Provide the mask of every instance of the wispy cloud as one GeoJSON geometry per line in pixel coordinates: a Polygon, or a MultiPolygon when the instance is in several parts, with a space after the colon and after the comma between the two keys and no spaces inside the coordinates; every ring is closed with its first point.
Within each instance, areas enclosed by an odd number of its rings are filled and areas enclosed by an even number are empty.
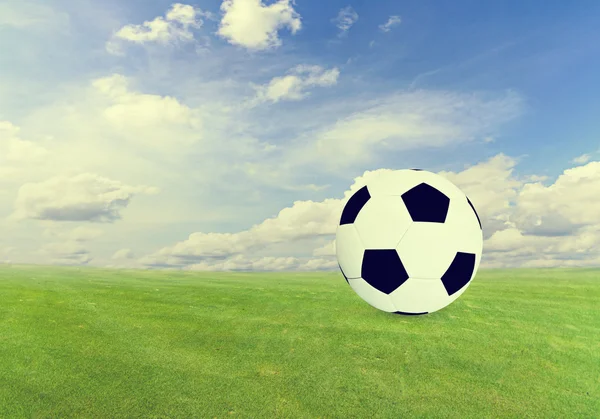
{"type": "Polygon", "coordinates": [[[331,171],[367,162],[373,163],[372,159],[381,153],[425,147],[443,147],[466,142],[489,135],[489,131],[522,114],[523,98],[518,94],[510,91],[498,96],[437,91],[419,91],[407,93],[396,93],[364,104],[361,110],[355,110],[352,114],[339,118],[336,122],[311,133],[312,141],[303,142],[301,147],[292,151],[286,161],[323,161],[331,171]]]}
{"type": "Polygon", "coordinates": [[[0,28],[4,26],[20,29],[34,30],[57,29],[66,29],[70,23],[70,19],[67,13],[58,11],[50,6],[36,2],[24,0],[22,1],[12,1],[0,3],[0,28]]]}
{"type": "Polygon", "coordinates": [[[437,74],[450,72],[460,70],[462,71],[485,60],[489,59],[510,48],[516,45],[517,41],[510,41],[484,51],[462,61],[448,64],[435,69],[423,72],[414,77],[409,86],[410,89],[413,89],[425,79],[437,74]]]}
{"type": "Polygon", "coordinates": [[[338,36],[345,36],[350,29],[358,20],[359,16],[355,10],[350,6],[348,6],[341,9],[338,14],[332,21],[340,31],[338,36]]]}
{"type": "Polygon", "coordinates": [[[398,25],[402,22],[400,16],[395,15],[391,15],[388,19],[386,23],[379,25],[379,29],[383,32],[387,32],[386,33],[391,31],[393,27],[398,25]]]}
{"type": "Polygon", "coordinates": [[[585,154],[581,155],[572,159],[572,163],[580,164],[584,164],[590,161],[591,159],[591,155],[589,154],[585,154]]]}

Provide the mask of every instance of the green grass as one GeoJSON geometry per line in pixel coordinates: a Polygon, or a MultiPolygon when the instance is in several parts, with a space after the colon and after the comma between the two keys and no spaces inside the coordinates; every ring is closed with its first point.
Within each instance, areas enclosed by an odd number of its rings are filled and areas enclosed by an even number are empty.
{"type": "Polygon", "coordinates": [[[426,316],[399,316],[376,311],[357,297],[339,274],[265,274],[126,271],[35,267],[0,268],[0,418],[200,418],[225,417],[430,418],[571,418],[600,418],[600,270],[513,270],[481,271],[469,290],[448,308],[426,316]]]}

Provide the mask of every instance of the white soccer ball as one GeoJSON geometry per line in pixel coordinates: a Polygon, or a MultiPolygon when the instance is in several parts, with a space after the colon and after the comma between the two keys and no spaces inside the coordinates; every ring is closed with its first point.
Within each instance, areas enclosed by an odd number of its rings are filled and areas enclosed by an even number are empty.
{"type": "Polygon", "coordinates": [[[475,275],[481,260],[483,237],[480,220],[471,202],[461,190],[448,180],[436,174],[426,171],[413,169],[381,173],[352,195],[344,207],[336,234],[336,251],[338,263],[347,282],[358,295],[368,303],[379,310],[408,315],[427,314],[446,307],[464,293],[475,275]]]}

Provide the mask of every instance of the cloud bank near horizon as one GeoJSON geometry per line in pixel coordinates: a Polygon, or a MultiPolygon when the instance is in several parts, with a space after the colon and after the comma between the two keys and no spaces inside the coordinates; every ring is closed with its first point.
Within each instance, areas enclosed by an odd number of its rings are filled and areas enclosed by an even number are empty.
{"type": "MultiPolygon", "coordinates": [[[[292,1],[225,0],[213,12],[191,4],[173,3],[153,17],[137,13],[138,20],[127,22],[115,11],[99,16],[78,42],[89,36],[88,60],[99,65],[71,76],[75,58],[48,66],[53,77],[65,73],[59,84],[41,79],[28,85],[29,77],[20,73],[42,57],[22,53],[3,73],[0,94],[20,85],[40,91],[39,99],[0,103],[0,170],[0,262],[207,270],[336,270],[334,235],[341,209],[350,195],[380,171],[409,168],[416,160],[458,185],[470,198],[480,215],[485,235],[482,268],[513,267],[592,266],[600,264],[600,201],[589,191],[600,190],[600,163],[594,150],[564,158],[572,166],[554,172],[555,178],[526,169],[535,156],[524,156],[501,143],[506,127],[528,116],[529,104],[525,93],[509,88],[473,89],[442,87],[416,89],[390,78],[367,89],[355,87],[373,75],[348,62],[297,50],[313,27],[302,15],[302,9],[292,1]]],[[[23,44],[63,38],[66,32],[76,33],[78,19],[95,9],[84,2],[69,12],[56,3],[27,2],[31,7],[5,6],[0,28],[16,35],[30,34],[23,44]]],[[[324,23],[335,46],[361,34],[366,38],[395,36],[405,28],[399,14],[365,20],[349,6],[331,14],[324,23]]]]}

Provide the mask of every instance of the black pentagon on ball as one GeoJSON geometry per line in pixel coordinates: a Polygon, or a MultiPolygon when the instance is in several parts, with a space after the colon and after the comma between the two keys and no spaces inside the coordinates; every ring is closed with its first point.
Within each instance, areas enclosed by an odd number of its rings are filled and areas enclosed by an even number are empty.
{"type": "Polygon", "coordinates": [[[367,249],[364,253],[361,272],[361,277],[374,288],[386,294],[390,294],[408,280],[409,276],[404,267],[396,250],[394,249],[367,249]]]}
{"type": "Polygon", "coordinates": [[[449,296],[452,295],[464,287],[470,280],[474,272],[475,266],[476,254],[457,252],[456,256],[448,269],[441,278],[441,280],[449,296]]]}
{"type": "Polygon", "coordinates": [[[437,189],[425,183],[421,183],[403,194],[402,198],[411,217],[414,222],[421,222],[444,223],[447,215],[450,201],[448,197],[437,189]]]}
{"type": "Polygon", "coordinates": [[[424,169],[413,168],[409,170],[417,171],[421,171],[424,169]]]}
{"type": "Polygon", "coordinates": [[[397,311],[393,313],[395,314],[406,315],[421,315],[428,314],[428,312],[411,313],[407,312],[397,311]]]}
{"type": "Polygon", "coordinates": [[[358,214],[371,197],[369,191],[365,185],[364,187],[360,189],[349,199],[344,208],[342,214],[341,218],[340,225],[353,224],[358,214]]]}
{"type": "Polygon", "coordinates": [[[473,205],[467,196],[467,200],[469,204],[476,216],[480,227],[480,229],[482,229],[481,222],[479,217],[473,205]]]}
{"type": "Polygon", "coordinates": [[[344,278],[349,285],[349,282],[347,277],[343,271],[343,270],[339,264],[338,262],[338,266],[344,278]]]}

